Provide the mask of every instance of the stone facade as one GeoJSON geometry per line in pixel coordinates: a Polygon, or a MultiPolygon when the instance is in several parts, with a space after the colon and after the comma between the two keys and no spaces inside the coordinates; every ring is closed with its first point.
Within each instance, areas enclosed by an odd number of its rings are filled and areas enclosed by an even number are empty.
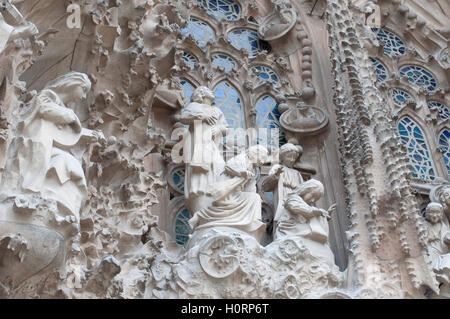
{"type": "Polygon", "coordinates": [[[0,0],[0,298],[450,298],[450,119],[449,69],[450,5],[444,0],[125,0],[0,0]]]}

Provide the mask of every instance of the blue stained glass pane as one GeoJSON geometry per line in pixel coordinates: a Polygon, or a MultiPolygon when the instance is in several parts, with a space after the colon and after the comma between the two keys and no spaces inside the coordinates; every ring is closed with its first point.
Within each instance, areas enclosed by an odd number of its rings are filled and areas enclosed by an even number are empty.
{"type": "Polygon", "coordinates": [[[406,51],[405,43],[395,34],[385,29],[375,28],[371,30],[377,34],[377,38],[380,43],[383,47],[385,54],[391,57],[404,55],[406,51]]]}
{"type": "Polygon", "coordinates": [[[173,171],[172,176],[173,183],[175,187],[180,193],[184,193],[184,189],[185,173],[185,167],[180,167],[173,171]]]}
{"type": "Polygon", "coordinates": [[[242,109],[241,100],[238,92],[234,89],[230,83],[226,82],[222,82],[218,84],[215,90],[215,102],[216,106],[220,108],[224,114],[227,121],[229,127],[234,128],[244,128],[244,114],[242,109]]]}
{"type": "Polygon", "coordinates": [[[216,18],[216,19],[220,19],[224,18],[229,21],[238,20],[240,11],[240,6],[233,0],[197,0],[197,2],[203,6],[206,10],[208,14],[216,18]]]}
{"type": "Polygon", "coordinates": [[[410,160],[414,177],[427,181],[435,179],[434,169],[427,144],[423,133],[418,125],[408,117],[404,117],[398,124],[398,129],[401,139],[407,150],[407,154],[410,160]]]}
{"type": "Polygon", "coordinates": [[[231,42],[232,46],[239,50],[242,49],[246,49],[249,53],[249,57],[255,57],[259,51],[260,52],[264,50],[269,51],[271,47],[266,43],[260,40],[256,32],[252,30],[248,29],[238,29],[232,31],[228,34],[228,38],[231,42]]]}
{"type": "Polygon", "coordinates": [[[189,212],[186,208],[183,208],[178,214],[175,221],[174,226],[176,241],[178,245],[182,246],[188,241],[189,237],[189,236],[192,232],[192,230],[188,222],[191,217],[190,213],[189,212]]]}
{"type": "Polygon", "coordinates": [[[448,107],[444,104],[436,101],[431,101],[427,103],[427,104],[430,110],[435,109],[437,109],[439,113],[441,120],[445,120],[450,117],[450,111],[448,107]]]}
{"type": "Polygon", "coordinates": [[[187,98],[188,102],[189,102],[194,91],[194,87],[187,81],[183,79],[180,82],[181,86],[182,86],[187,98]]]}
{"type": "Polygon", "coordinates": [[[266,95],[258,100],[256,104],[257,118],[256,118],[258,129],[259,137],[257,141],[258,144],[266,144],[266,142],[268,146],[277,146],[277,141],[273,139],[278,137],[278,142],[279,146],[280,146],[286,143],[286,138],[283,132],[281,131],[279,122],[280,114],[278,109],[278,105],[274,99],[270,96],[266,95]],[[264,127],[267,130],[259,130],[264,127]]]}
{"type": "Polygon", "coordinates": [[[405,91],[398,89],[394,89],[392,94],[392,98],[395,106],[402,107],[405,105],[409,102],[412,102],[413,100],[410,94],[405,91]]]}
{"type": "Polygon", "coordinates": [[[190,17],[187,26],[181,30],[181,34],[185,37],[192,35],[198,44],[201,48],[205,47],[207,43],[215,39],[215,34],[213,30],[207,23],[196,18],[190,17]]]}
{"type": "Polygon", "coordinates": [[[445,165],[446,163],[448,177],[450,177],[450,132],[448,129],[444,129],[439,136],[439,147],[443,154],[445,165]]]}
{"type": "Polygon", "coordinates": [[[407,77],[409,82],[414,85],[418,87],[422,87],[426,88],[430,92],[436,91],[438,86],[437,81],[433,75],[428,71],[420,66],[412,65],[408,65],[400,68],[400,77],[407,77]]]}
{"type": "Polygon", "coordinates": [[[228,72],[236,68],[236,63],[232,58],[227,55],[223,54],[215,54],[213,55],[212,56],[212,65],[215,67],[219,67],[223,68],[225,72],[228,72]]]}
{"type": "Polygon", "coordinates": [[[383,82],[388,78],[388,74],[387,69],[381,62],[374,58],[370,57],[370,59],[374,66],[377,76],[377,81],[381,83],[382,82],[383,82]]]}
{"type": "Polygon", "coordinates": [[[259,83],[269,82],[273,84],[274,87],[278,87],[280,86],[280,82],[278,77],[275,73],[274,71],[267,67],[262,65],[260,66],[255,66],[250,69],[250,71],[255,73],[259,73],[259,83]]]}

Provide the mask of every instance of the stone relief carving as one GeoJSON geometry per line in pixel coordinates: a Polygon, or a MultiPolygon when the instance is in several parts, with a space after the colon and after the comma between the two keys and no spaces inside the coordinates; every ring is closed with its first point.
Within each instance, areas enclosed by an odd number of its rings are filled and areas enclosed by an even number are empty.
{"type": "Polygon", "coordinates": [[[320,133],[328,124],[329,120],[328,115],[323,109],[313,106],[309,106],[305,105],[301,102],[298,102],[296,106],[291,108],[284,112],[280,118],[280,123],[283,128],[297,136],[312,135],[320,133]]]}

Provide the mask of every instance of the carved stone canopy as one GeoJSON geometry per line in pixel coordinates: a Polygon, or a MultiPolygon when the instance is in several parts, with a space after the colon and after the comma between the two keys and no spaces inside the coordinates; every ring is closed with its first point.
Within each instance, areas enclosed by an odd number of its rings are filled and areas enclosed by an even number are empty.
{"type": "Polygon", "coordinates": [[[328,114],[323,110],[319,108],[314,106],[302,105],[297,105],[297,107],[291,108],[282,114],[280,118],[280,123],[283,128],[288,131],[297,135],[314,135],[319,133],[327,126],[329,119],[328,114]]]}
{"type": "Polygon", "coordinates": [[[297,18],[297,14],[293,8],[286,8],[279,11],[275,11],[271,14],[266,17],[261,21],[258,34],[262,40],[269,41],[276,40],[282,37],[290,31],[294,26],[296,22],[297,18]]]}

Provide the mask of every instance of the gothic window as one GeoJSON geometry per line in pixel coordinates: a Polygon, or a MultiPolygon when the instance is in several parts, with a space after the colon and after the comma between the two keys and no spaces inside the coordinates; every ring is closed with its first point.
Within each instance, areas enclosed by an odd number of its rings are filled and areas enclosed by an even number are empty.
{"type": "Polygon", "coordinates": [[[435,109],[437,109],[439,113],[441,120],[445,120],[450,117],[450,111],[448,107],[444,104],[436,101],[431,101],[427,103],[427,104],[430,110],[435,109]]]}
{"type": "Polygon", "coordinates": [[[213,30],[207,23],[196,18],[190,17],[187,25],[181,32],[184,37],[188,37],[189,35],[193,36],[196,41],[197,39],[198,46],[202,48],[206,46],[207,43],[212,41],[215,37],[215,34],[213,30]]]}
{"type": "MultiPolygon", "coordinates": [[[[264,134],[266,133],[277,133],[279,140],[279,145],[285,144],[285,136],[281,131],[279,122],[280,114],[278,110],[278,105],[274,99],[271,96],[267,95],[259,99],[256,104],[257,118],[257,127],[262,128],[275,129],[275,132],[271,130],[265,132],[263,129],[264,134]]],[[[275,146],[273,140],[272,141],[273,136],[269,136],[259,137],[262,138],[267,138],[268,145],[275,146]]]]}
{"type": "Polygon", "coordinates": [[[236,68],[236,63],[232,58],[227,55],[221,53],[217,53],[212,55],[212,65],[217,68],[223,68],[225,72],[228,72],[236,68]]]}
{"type": "Polygon", "coordinates": [[[220,19],[224,18],[229,21],[238,20],[240,11],[240,6],[233,0],[197,0],[197,2],[203,6],[206,10],[208,14],[216,18],[216,19],[220,19]]]}
{"type": "Polygon", "coordinates": [[[418,125],[408,117],[403,117],[398,124],[398,130],[402,143],[406,147],[408,156],[412,165],[413,177],[425,180],[434,180],[435,176],[435,170],[432,163],[428,146],[424,134],[418,125]]]}
{"type": "Polygon", "coordinates": [[[182,54],[182,58],[190,68],[192,70],[194,69],[195,65],[198,61],[196,57],[189,53],[190,52],[183,51],[182,54]]]}
{"type": "Polygon", "coordinates": [[[244,120],[244,116],[241,99],[238,92],[233,87],[230,83],[225,81],[226,82],[222,82],[215,88],[216,106],[220,108],[224,114],[225,117],[230,128],[245,128],[244,120]]]}
{"type": "Polygon", "coordinates": [[[251,68],[251,71],[257,74],[259,73],[259,82],[262,83],[269,82],[273,84],[276,88],[280,86],[280,82],[278,77],[274,71],[269,68],[265,66],[259,65],[261,66],[255,66],[251,68]]]}
{"type": "Polygon", "coordinates": [[[181,79],[180,82],[181,86],[182,86],[184,91],[187,98],[187,101],[190,101],[192,95],[194,90],[195,89],[193,85],[188,82],[187,80],[183,79],[181,79]]]}
{"type": "Polygon", "coordinates": [[[404,55],[406,51],[405,43],[395,34],[385,29],[374,28],[372,29],[377,35],[377,39],[383,47],[385,54],[391,57],[404,55]]]}
{"type": "Polygon", "coordinates": [[[399,107],[403,107],[405,105],[409,102],[413,101],[413,100],[410,94],[407,92],[400,89],[394,89],[392,93],[392,98],[395,105],[399,107]]]}
{"type": "Polygon", "coordinates": [[[249,52],[249,56],[252,58],[256,56],[260,52],[264,50],[269,51],[271,47],[267,43],[259,39],[257,34],[255,31],[248,29],[236,29],[227,34],[232,46],[239,50],[241,49],[245,49],[249,52]]]}
{"type": "Polygon", "coordinates": [[[370,58],[370,59],[374,66],[377,76],[377,81],[381,83],[382,82],[383,82],[388,78],[387,73],[388,75],[387,69],[380,61],[371,57],[370,58]]]}
{"type": "Polygon", "coordinates": [[[400,77],[407,77],[408,81],[412,84],[420,88],[426,88],[430,92],[436,91],[437,87],[437,81],[433,75],[426,69],[419,66],[413,65],[405,65],[400,70],[400,77]]]}
{"type": "Polygon", "coordinates": [[[450,177],[450,150],[449,146],[450,136],[450,132],[448,129],[444,129],[440,135],[439,138],[439,145],[440,149],[443,154],[444,160],[446,165],[447,171],[448,176],[450,177]]]}
{"type": "Polygon", "coordinates": [[[176,243],[181,246],[185,244],[189,238],[189,234],[193,231],[192,230],[188,222],[191,217],[191,216],[189,212],[186,208],[182,208],[177,215],[174,224],[174,230],[176,243]]]}

